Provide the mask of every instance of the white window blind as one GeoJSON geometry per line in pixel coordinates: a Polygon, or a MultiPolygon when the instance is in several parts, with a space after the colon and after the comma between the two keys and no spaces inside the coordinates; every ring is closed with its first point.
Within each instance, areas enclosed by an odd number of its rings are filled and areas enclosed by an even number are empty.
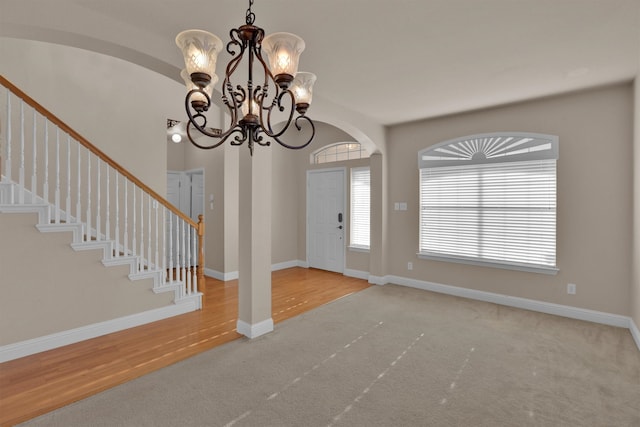
{"type": "Polygon", "coordinates": [[[466,165],[420,168],[420,254],[464,260],[548,268],[555,268],[556,262],[556,159],[530,161],[470,164],[466,165]]]}
{"type": "Polygon", "coordinates": [[[419,257],[442,260],[553,274],[557,273],[556,262],[556,163],[559,156],[559,141],[558,136],[523,132],[500,132],[472,135],[441,142],[418,152],[418,164],[420,171],[420,208],[419,257]]]}
{"type": "Polygon", "coordinates": [[[369,248],[370,244],[370,168],[351,168],[351,202],[350,225],[350,246],[364,248],[369,248]]]}

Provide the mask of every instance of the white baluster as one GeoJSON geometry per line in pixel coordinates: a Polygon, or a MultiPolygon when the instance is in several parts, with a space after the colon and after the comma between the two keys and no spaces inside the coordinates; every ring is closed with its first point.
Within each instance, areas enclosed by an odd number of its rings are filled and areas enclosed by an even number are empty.
{"type": "Polygon", "coordinates": [[[86,225],[87,229],[86,234],[86,241],[91,241],[92,231],[92,217],[91,202],[92,204],[91,195],[91,190],[92,185],[91,174],[91,152],[87,149],[87,200],[86,219],[87,223],[86,225]]]}
{"type": "Polygon", "coordinates": [[[56,128],[56,162],[55,173],[56,177],[55,182],[54,205],[54,222],[59,225],[60,221],[60,147],[59,128],[56,128]]]}
{"type": "Polygon", "coordinates": [[[132,241],[132,255],[135,256],[137,255],[137,236],[136,205],[136,189],[135,184],[132,183],[133,200],[132,203],[132,210],[131,210],[133,218],[132,241]]]}
{"type": "Polygon", "coordinates": [[[105,230],[105,234],[106,240],[111,240],[110,219],[110,201],[111,195],[110,197],[111,192],[110,185],[110,166],[106,164],[106,187],[105,191],[106,195],[106,215],[105,230]]]}
{"type": "Polygon", "coordinates": [[[71,212],[71,138],[68,134],[67,137],[67,173],[66,171],[67,179],[66,199],[65,210],[65,219],[68,224],[70,222],[71,212]]]}
{"type": "Polygon", "coordinates": [[[173,268],[173,214],[170,210],[169,213],[169,255],[168,253],[169,259],[170,281],[172,282],[174,277],[173,268]]]}
{"type": "Polygon", "coordinates": [[[158,202],[154,199],[153,205],[154,209],[155,221],[155,269],[159,269],[160,268],[159,257],[159,237],[158,208],[158,202]]]}
{"type": "Polygon", "coordinates": [[[44,181],[43,196],[45,203],[49,204],[49,150],[48,127],[49,129],[48,123],[48,119],[45,118],[45,124],[44,147],[45,166],[44,177],[44,181]]]}
{"type": "Polygon", "coordinates": [[[193,292],[198,292],[197,285],[197,233],[195,228],[191,228],[193,238],[192,239],[193,252],[192,253],[192,282],[193,292]]]}
{"type": "Polygon", "coordinates": [[[101,166],[102,162],[100,158],[97,158],[97,165],[96,163],[97,171],[96,190],[97,194],[96,201],[97,206],[96,207],[96,240],[99,241],[101,240],[101,171],[102,167],[101,166]]]}
{"type": "Polygon", "coordinates": [[[179,222],[180,218],[174,214],[173,214],[175,218],[176,222],[175,241],[175,253],[176,251],[175,258],[176,256],[175,265],[175,275],[177,280],[180,280],[180,246],[179,242],[180,242],[179,222]]]}
{"type": "Polygon", "coordinates": [[[181,234],[182,254],[182,258],[181,272],[180,277],[181,275],[181,280],[183,283],[183,289],[184,289],[186,282],[186,273],[185,269],[186,261],[186,256],[185,243],[186,239],[185,234],[185,222],[182,218],[181,221],[182,227],[181,234]]]}
{"type": "Polygon", "coordinates": [[[32,149],[32,167],[31,190],[31,202],[36,204],[37,186],[37,130],[37,118],[36,111],[34,108],[33,112],[33,116],[32,149]]]}
{"type": "Polygon", "coordinates": [[[186,275],[185,279],[186,291],[187,294],[191,294],[191,289],[192,283],[191,285],[190,262],[191,253],[190,236],[191,238],[190,229],[190,225],[186,224],[186,234],[185,238],[186,250],[185,254],[186,262],[186,275]]]}
{"type": "Polygon", "coordinates": [[[115,257],[119,257],[120,253],[120,223],[119,200],[119,175],[120,174],[116,173],[115,180],[115,202],[116,206],[115,211],[115,257]]]}
{"type": "Polygon", "coordinates": [[[140,189],[140,246],[139,267],[138,265],[139,271],[143,271],[144,269],[144,224],[144,193],[142,189],[140,189]]]}
{"type": "Polygon", "coordinates": [[[24,204],[25,186],[25,145],[24,136],[25,132],[24,123],[24,101],[21,100],[20,105],[20,156],[19,179],[19,186],[18,201],[20,204],[24,204]]]}
{"type": "MultiPolygon", "coordinates": [[[[12,139],[12,133],[11,102],[11,92],[7,90],[7,120],[6,143],[6,150],[5,171],[5,175],[9,183],[12,179],[12,155],[11,151],[12,139]]],[[[14,203],[13,196],[13,192],[11,192],[10,197],[9,203],[12,204],[14,203]]]]}
{"type": "Polygon", "coordinates": [[[167,281],[167,253],[166,230],[166,207],[162,206],[162,226],[161,228],[163,236],[162,239],[162,246],[164,253],[162,260],[163,282],[164,285],[167,281]]]}
{"type": "Polygon", "coordinates": [[[77,147],[77,185],[76,196],[77,200],[76,205],[76,223],[81,223],[82,219],[81,210],[81,198],[82,200],[81,193],[81,146],[78,142],[77,147]]]}
{"type": "Polygon", "coordinates": [[[124,255],[128,257],[128,187],[127,180],[125,177],[123,182],[124,186],[124,234],[123,238],[124,242],[124,255]]]}
{"type": "Polygon", "coordinates": [[[148,220],[147,225],[148,225],[147,229],[148,233],[147,242],[147,269],[151,269],[152,262],[151,247],[152,232],[151,225],[151,215],[152,211],[151,204],[151,196],[152,195],[148,194],[147,213],[147,218],[148,220]]]}

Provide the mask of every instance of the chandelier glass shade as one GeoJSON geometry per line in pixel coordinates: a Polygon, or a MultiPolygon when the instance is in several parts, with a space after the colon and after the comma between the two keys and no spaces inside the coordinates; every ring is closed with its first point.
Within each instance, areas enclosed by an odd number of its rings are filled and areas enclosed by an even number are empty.
{"type": "Polygon", "coordinates": [[[263,29],[254,25],[255,16],[251,10],[254,0],[250,0],[246,16],[246,24],[230,31],[230,39],[225,50],[233,57],[227,64],[221,88],[223,109],[230,115],[231,123],[228,129],[214,132],[208,127],[205,113],[211,105],[211,99],[218,77],[215,73],[218,54],[222,51],[223,43],[219,37],[202,30],[187,30],[177,34],[176,43],[183,53],[185,66],[181,73],[188,90],[185,100],[185,107],[189,120],[187,127],[187,136],[190,142],[199,148],[208,149],[218,147],[233,136],[229,142],[233,145],[241,145],[246,141],[252,155],[255,143],[262,146],[268,146],[272,140],[287,148],[298,149],[306,147],[312,140],[315,134],[314,122],[305,115],[312,101],[312,88],[317,76],[311,73],[297,71],[300,55],[305,48],[305,42],[298,36],[283,31],[265,36],[263,29]],[[304,126],[310,128],[296,144],[285,143],[281,138],[293,123],[300,133],[304,126]],[[247,65],[246,83],[237,85],[235,74],[243,59],[247,65]],[[209,146],[195,141],[191,135],[193,129],[215,140],[209,146]]]}

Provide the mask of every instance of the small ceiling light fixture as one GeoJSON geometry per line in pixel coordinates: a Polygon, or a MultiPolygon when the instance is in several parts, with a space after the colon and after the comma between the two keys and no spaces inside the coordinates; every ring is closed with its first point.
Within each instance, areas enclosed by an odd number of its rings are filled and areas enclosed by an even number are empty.
{"type": "Polygon", "coordinates": [[[311,73],[297,72],[299,57],[305,46],[304,40],[293,34],[280,32],[265,36],[264,29],[254,26],[255,14],[250,10],[255,0],[250,0],[246,15],[246,24],[230,31],[230,40],[225,48],[232,58],[227,65],[221,90],[223,102],[232,118],[228,130],[211,132],[204,113],[209,109],[214,86],[218,80],[215,71],[217,57],[223,46],[221,39],[210,33],[200,30],[187,30],[177,34],[176,43],[183,53],[186,67],[181,73],[188,90],[185,100],[185,107],[191,126],[187,126],[187,137],[192,144],[201,149],[210,149],[220,146],[232,135],[231,145],[241,145],[246,141],[252,155],[255,142],[262,146],[270,146],[270,141],[266,137],[289,149],[300,149],[309,145],[315,134],[314,122],[305,115],[312,98],[312,88],[317,76],[311,73]],[[307,141],[299,145],[289,145],[280,139],[293,122],[299,132],[305,121],[312,131],[307,141]],[[246,85],[235,85],[231,79],[246,51],[248,55],[248,71],[246,85]],[[203,145],[194,141],[191,135],[191,128],[209,137],[219,139],[210,145],[203,145]],[[262,68],[264,76],[263,84],[254,86],[254,66],[258,69],[262,68]],[[275,112],[288,114],[288,119],[282,120],[271,114],[275,112]],[[263,56],[263,52],[267,54],[268,62],[263,56]],[[294,120],[294,111],[299,114],[294,120]]]}

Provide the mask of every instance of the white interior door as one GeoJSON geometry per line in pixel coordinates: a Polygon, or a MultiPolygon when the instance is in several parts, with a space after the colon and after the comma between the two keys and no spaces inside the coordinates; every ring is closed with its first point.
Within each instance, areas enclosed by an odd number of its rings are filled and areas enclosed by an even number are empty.
{"type": "Polygon", "coordinates": [[[185,214],[190,216],[190,183],[187,174],[183,172],[167,172],[167,200],[185,214]]]}
{"type": "Polygon", "coordinates": [[[344,247],[345,215],[344,211],[345,199],[345,170],[340,170],[327,170],[309,171],[307,179],[307,235],[308,247],[307,254],[310,267],[343,273],[344,269],[344,247]]]}
{"type": "MultiPolygon", "coordinates": [[[[173,172],[167,172],[167,200],[175,206],[182,212],[197,222],[199,214],[204,214],[204,183],[202,171],[188,172],[173,172]]],[[[176,242],[181,240],[181,228],[176,228],[177,221],[170,225],[168,217],[165,229],[167,234],[168,250],[171,245],[172,259],[177,259],[177,251],[176,242]]],[[[191,261],[186,261],[192,265],[197,265],[197,258],[198,248],[196,243],[196,247],[191,256],[191,261]]]]}
{"type": "Polygon", "coordinates": [[[190,215],[192,219],[197,223],[199,215],[204,214],[204,183],[202,170],[198,172],[190,173],[191,181],[190,191],[191,191],[190,211],[190,215]]]}

